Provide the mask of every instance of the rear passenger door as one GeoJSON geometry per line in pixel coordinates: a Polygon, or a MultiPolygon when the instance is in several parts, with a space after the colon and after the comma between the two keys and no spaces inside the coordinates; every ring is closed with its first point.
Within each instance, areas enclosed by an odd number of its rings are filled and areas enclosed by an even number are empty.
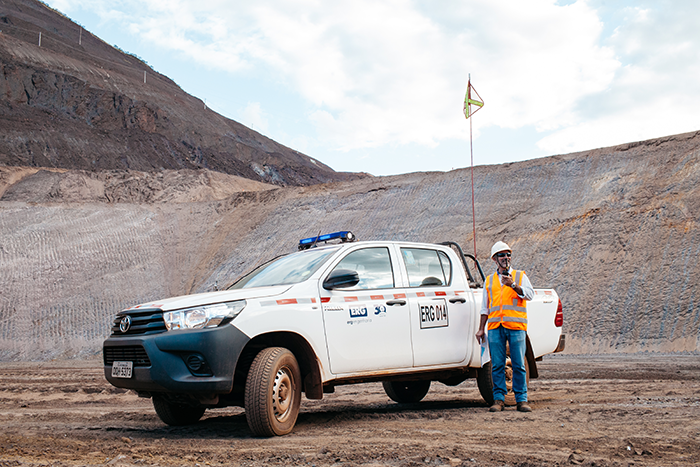
{"type": "Polygon", "coordinates": [[[455,268],[461,266],[452,263],[448,255],[444,252],[436,249],[411,247],[400,247],[401,258],[407,277],[409,287],[406,292],[409,306],[413,353],[415,367],[463,362],[467,357],[468,347],[467,343],[472,341],[470,337],[472,316],[475,311],[464,284],[455,277],[455,268]]]}

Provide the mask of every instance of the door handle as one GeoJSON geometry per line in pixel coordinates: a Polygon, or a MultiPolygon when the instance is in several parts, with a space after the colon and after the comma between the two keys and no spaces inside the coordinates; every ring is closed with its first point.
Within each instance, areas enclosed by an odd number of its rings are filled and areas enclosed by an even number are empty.
{"type": "Polygon", "coordinates": [[[466,298],[457,296],[450,299],[449,300],[450,303],[464,303],[466,302],[466,298]]]}
{"type": "Polygon", "coordinates": [[[399,299],[397,300],[390,300],[386,302],[388,306],[398,305],[402,306],[406,305],[406,300],[403,300],[399,299]]]}

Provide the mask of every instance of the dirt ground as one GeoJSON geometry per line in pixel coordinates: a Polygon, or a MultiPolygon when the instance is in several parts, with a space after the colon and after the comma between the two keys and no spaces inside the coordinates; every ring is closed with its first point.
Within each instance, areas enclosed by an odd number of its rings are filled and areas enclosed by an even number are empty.
{"type": "Polygon", "coordinates": [[[511,408],[501,413],[489,414],[472,379],[452,388],[435,382],[424,402],[399,406],[388,399],[379,383],[340,387],[321,401],[304,401],[295,430],[289,436],[267,439],[251,437],[241,408],[210,410],[197,425],[175,428],[164,425],[157,417],[149,400],[107,384],[99,360],[38,363],[0,363],[0,466],[143,465],[171,466],[262,465],[354,466],[529,466],[552,465],[614,466],[641,465],[700,465],[700,355],[632,355],[608,356],[550,356],[539,364],[541,378],[531,381],[530,398],[534,411],[524,415],[511,408]]]}

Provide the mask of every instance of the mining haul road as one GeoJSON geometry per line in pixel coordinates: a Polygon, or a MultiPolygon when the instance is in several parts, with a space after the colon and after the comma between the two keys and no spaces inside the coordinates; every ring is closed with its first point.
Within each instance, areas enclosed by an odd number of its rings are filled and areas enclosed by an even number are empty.
{"type": "Polygon", "coordinates": [[[435,382],[422,403],[399,405],[388,399],[379,383],[339,387],[320,401],[304,400],[297,425],[290,435],[274,438],[255,438],[249,432],[242,408],[209,410],[198,424],[185,427],[168,427],[157,418],[150,401],[106,383],[100,359],[23,363],[0,363],[0,466],[93,466],[210,466],[227,465],[256,466],[511,466],[572,465],[597,466],[663,466],[700,464],[700,357],[696,354],[620,354],[599,356],[551,355],[539,363],[540,378],[531,381],[529,394],[533,412],[524,414],[509,408],[499,413],[489,413],[472,379],[452,388],[435,382]]]}

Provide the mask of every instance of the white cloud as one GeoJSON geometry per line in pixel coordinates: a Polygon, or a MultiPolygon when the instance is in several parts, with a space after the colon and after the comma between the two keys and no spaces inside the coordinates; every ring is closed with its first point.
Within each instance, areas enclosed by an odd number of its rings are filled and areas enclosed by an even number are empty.
{"type": "Polygon", "coordinates": [[[269,43],[281,52],[280,67],[292,77],[301,93],[319,107],[311,116],[319,129],[319,136],[342,150],[393,144],[417,143],[429,146],[444,138],[465,137],[465,124],[460,115],[467,74],[473,72],[489,110],[481,113],[482,124],[513,128],[534,124],[543,130],[561,127],[572,121],[571,108],[578,100],[609,85],[619,64],[610,49],[597,45],[602,26],[594,11],[583,3],[561,8],[550,2],[472,2],[471,10],[459,10],[460,3],[448,3],[454,10],[449,12],[444,3],[430,5],[443,11],[419,11],[409,2],[355,2],[316,10],[314,15],[295,16],[283,11],[268,10],[260,17],[269,43]],[[451,14],[450,21],[457,21],[462,27],[446,27],[441,21],[451,14]]]}
{"type": "Polygon", "coordinates": [[[609,46],[613,48],[623,65],[617,72],[614,80],[605,91],[592,95],[588,101],[579,103],[576,122],[542,139],[537,145],[552,153],[564,153],[693,131],[700,130],[700,82],[697,78],[700,74],[700,33],[696,19],[700,13],[700,5],[683,8],[663,8],[653,1],[642,7],[625,9],[623,21],[609,38],[609,46]]]}

